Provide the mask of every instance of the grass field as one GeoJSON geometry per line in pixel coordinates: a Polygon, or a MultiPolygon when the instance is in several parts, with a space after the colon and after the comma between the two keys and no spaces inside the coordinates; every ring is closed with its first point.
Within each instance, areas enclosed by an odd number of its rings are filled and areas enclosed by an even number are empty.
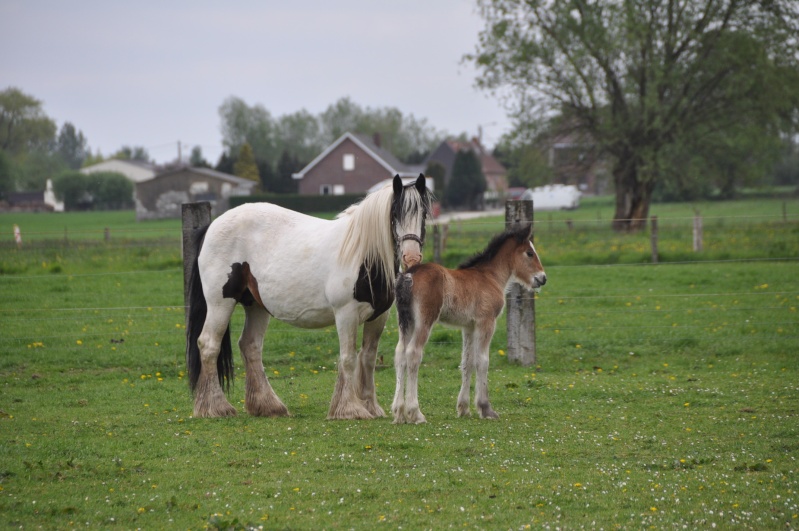
{"type": "MultiPolygon", "coordinates": [[[[780,202],[748,201],[729,205],[717,223],[705,222],[706,251],[691,252],[690,222],[667,224],[661,237],[666,263],[650,265],[647,234],[622,236],[574,223],[572,230],[555,225],[585,212],[553,213],[553,226],[537,225],[536,241],[550,281],[537,300],[537,366],[521,367],[507,362],[504,317],[491,345],[490,393],[499,421],[456,418],[455,402],[459,386],[459,332],[439,327],[433,332],[420,373],[420,402],[428,424],[394,426],[389,419],[332,422],[324,420],[336,376],[337,338],[332,328],[306,332],[275,322],[267,335],[266,371],[293,416],[281,419],[256,419],[243,412],[244,382],[240,363],[230,399],[242,412],[232,419],[194,419],[183,367],[185,342],[178,225],[164,224],[164,234],[145,236],[130,222],[130,236],[79,239],[43,238],[41,244],[0,249],[0,523],[16,528],[333,529],[397,528],[558,529],[694,528],[799,529],[799,318],[799,226],[795,201],[788,204],[784,222],[780,202]],[[734,220],[742,210],[774,213],[774,218],[734,220]]],[[[451,226],[445,260],[452,262],[481,248],[503,221],[491,219],[451,226]]],[[[381,405],[388,410],[395,383],[391,358],[398,334],[393,315],[379,348],[383,359],[376,376],[381,405]]],[[[84,232],[112,225],[110,214],[80,214],[84,232]]],[[[234,335],[242,328],[240,311],[233,323],[234,335]]]]}

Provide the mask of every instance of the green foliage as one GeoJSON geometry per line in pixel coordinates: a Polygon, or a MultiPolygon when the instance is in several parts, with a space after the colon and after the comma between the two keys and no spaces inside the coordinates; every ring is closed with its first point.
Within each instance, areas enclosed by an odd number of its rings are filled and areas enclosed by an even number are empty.
{"type": "Polygon", "coordinates": [[[191,151],[189,162],[192,167],[200,167],[209,168],[211,167],[207,160],[204,157],[202,153],[202,148],[199,146],[194,146],[191,151]]]}
{"type": "Polygon", "coordinates": [[[444,135],[427,124],[426,120],[407,115],[395,108],[363,108],[347,97],[339,99],[317,116],[303,110],[276,118],[261,104],[249,105],[239,97],[231,96],[224,101],[219,110],[222,127],[223,143],[228,154],[236,154],[244,143],[250,143],[257,161],[271,165],[273,169],[284,152],[296,157],[301,166],[305,166],[328,145],[347,132],[369,135],[380,134],[382,146],[401,160],[419,160],[434,147],[444,135]]]}
{"type": "Polygon", "coordinates": [[[55,137],[56,127],[55,123],[43,113],[42,102],[14,87],[10,87],[0,92],[0,149],[14,155],[32,150],[41,150],[49,148],[55,137]]]}
{"type": "Polygon", "coordinates": [[[0,150],[0,199],[5,199],[8,193],[14,190],[14,182],[11,162],[9,156],[4,151],[0,150]]]}
{"type": "Polygon", "coordinates": [[[473,150],[461,150],[456,154],[453,166],[451,179],[444,192],[444,201],[447,206],[473,208],[479,207],[482,203],[482,196],[487,187],[486,181],[482,171],[480,162],[473,150]]]}
{"type": "Polygon", "coordinates": [[[133,192],[133,184],[128,178],[121,174],[113,172],[99,172],[86,175],[80,172],[73,171],[62,173],[53,180],[53,186],[57,197],[65,202],[65,210],[117,210],[131,208],[133,204],[132,196],[133,192]]]}
{"type": "Polygon", "coordinates": [[[425,170],[425,176],[434,179],[434,189],[437,194],[441,194],[445,187],[446,167],[438,161],[430,161],[425,170]]]}
{"type": "Polygon", "coordinates": [[[258,167],[255,160],[251,146],[246,143],[241,146],[234,166],[234,175],[246,179],[259,183],[261,182],[258,167]]]}
{"type": "Polygon", "coordinates": [[[139,146],[123,146],[109,158],[115,159],[136,161],[148,163],[150,162],[150,158],[146,148],[139,146]]]}
{"type": "Polygon", "coordinates": [[[65,122],[58,134],[56,141],[56,152],[70,169],[76,170],[82,167],[84,160],[91,154],[87,144],[86,139],[81,131],[76,130],[75,126],[69,122],[65,122]]]}

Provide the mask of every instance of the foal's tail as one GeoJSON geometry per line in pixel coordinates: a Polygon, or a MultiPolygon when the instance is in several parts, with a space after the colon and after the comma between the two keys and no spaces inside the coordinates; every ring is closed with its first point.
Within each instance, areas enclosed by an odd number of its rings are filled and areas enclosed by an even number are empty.
{"type": "MultiPolygon", "coordinates": [[[[207,313],[207,304],[203,290],[198,264],[198,258],[208,226],[196,231],[194,235],[195,256],[189,282],[189,313],[186,334],[187,343],[186,348],[186,363],[190,390],[194,392],[198,382],[202,366],[198,344],[198,340],[205,322],[207,313]]],[[[234,368],[230,335],[230,329],[229,324],[222,340],[220,351],[217,361],[217,369],[220,385],[228,391],[234,376],[234,368]]]]}
{"type": "Polygon", "coordinates": [[[395,288],[399,328],[403,337],[407,337],[408,331],[413,323],[412,298],[412,294],[413,280],[411,274],[407,273],[400,273],[397,278],[395,288]]]}

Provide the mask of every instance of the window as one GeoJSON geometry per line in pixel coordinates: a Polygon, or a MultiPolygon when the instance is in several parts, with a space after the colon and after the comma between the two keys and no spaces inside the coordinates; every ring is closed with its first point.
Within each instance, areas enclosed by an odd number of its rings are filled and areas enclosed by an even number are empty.
{"type": "Polygon", "coordinates": [[[355,168],[355,158],[354,154],[343,154],[343,169],[346,171],[353,171],[355,168]]]}
{"type": "Polygon", "coordinates": [[[345,193],[345,189],[344,185],[339,184],[333,185],[326,184],[320,186],[320,195],[342,195],[345,193]]]}

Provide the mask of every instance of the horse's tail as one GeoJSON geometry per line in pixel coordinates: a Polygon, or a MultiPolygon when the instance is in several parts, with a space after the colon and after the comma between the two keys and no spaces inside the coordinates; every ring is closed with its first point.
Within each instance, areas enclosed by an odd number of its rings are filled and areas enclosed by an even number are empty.
{"type": "MultiPolygon", "coordinates": [[[[187,341],[186,350],[186,363],[190,390],[194,392],[198,383],[202,365],[198,343],[199,338],[207,316],[207,304],[203,290],[198,263],[198,258],[208,226],[206,226],[197,230],[194,235],[195,256],[189,282],[189,313],[186,334],[187,341]]],[[[220,385],[228,391],[234,376],[234,368],[230,335],[230,327],[228,326],[222,340],[220,351],[217,361],[217,368],[220,385]]]]}
{"type": "Polygon", "coordinates": [[[403,337],[407,337],[408,331],[413,323],[412,295],[413,281],[411,274],[406,272],[398,275],[395,286],[396,300],[399,327],[403,337]]]}

